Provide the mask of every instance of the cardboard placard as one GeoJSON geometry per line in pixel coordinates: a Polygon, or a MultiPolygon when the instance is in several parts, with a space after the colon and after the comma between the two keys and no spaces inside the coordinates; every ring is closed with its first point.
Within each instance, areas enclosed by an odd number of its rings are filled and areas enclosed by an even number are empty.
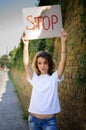
{"type": "Polygon", "coordinates": [[[61,7],[60,5],[54,5],[52,6],[43,6],[28,8],[24,8],[23,11],[23,16],[25,31],[26,34],[29,39],[29,40],[38,39],[48,38],[59,37],[61,36],[62,22],[61,7]]]}

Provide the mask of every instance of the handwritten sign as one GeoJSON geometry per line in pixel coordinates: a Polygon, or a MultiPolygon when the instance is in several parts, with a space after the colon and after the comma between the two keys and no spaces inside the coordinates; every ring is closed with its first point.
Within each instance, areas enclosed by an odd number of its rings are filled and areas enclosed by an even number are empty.
{"type": "Polygon", "coordinates": [[[50,38],[55,37],[59,37],[61,36],[62,22],[61,10],[61,6],[59,5],[55,5],[51,6],[44,6],[29,8],[24,8],[23,11],[23,16],[24,22],[25,32],[27,36],[30,39],[28,40],[37,39],[50,38]]]}

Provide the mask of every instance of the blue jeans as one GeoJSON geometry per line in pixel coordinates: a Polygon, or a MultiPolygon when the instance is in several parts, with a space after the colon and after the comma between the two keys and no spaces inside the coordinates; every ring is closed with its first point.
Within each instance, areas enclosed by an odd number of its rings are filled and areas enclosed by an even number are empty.
{"type": "Polygon", "coordinates": [[[58,130],[57,124],[57,120],[56,117],[49,118],[45,119],[40,119],[30,114],[28,118],[28,120],[29,130],[58,130]]]}

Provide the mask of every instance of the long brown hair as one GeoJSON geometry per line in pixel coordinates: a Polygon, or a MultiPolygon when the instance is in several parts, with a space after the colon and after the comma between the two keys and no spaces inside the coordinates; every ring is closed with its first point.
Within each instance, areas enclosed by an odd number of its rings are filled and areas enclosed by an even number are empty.
{"type": "Polygon", "coordinates": [[[52,59],[52,56],[46,52],[44,51],[39,51],[35,56],[33,60],[32,66],[34,71],[39,75],[41,74],[41,73],[38,68],[37,61],[38,58],[40,57],[45,58],[48,62],[49,69],[48,70],[48,74],[51,75],[53,73],[54,69],[54,63],[52,59]]]}

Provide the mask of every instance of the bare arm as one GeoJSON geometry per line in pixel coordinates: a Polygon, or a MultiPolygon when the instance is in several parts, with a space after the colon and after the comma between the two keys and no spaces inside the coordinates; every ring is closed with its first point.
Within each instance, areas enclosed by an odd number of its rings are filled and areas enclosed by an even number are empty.
{"type": "Polygon", "coordinates": [[[67,49],[66,44],[67,34],[64,30],[63,28],[61,36],[61,58],[58,68],[58,75],[59,79],[60,79],[64,71],[66,65],[67,53],[67,49]]]}
{"type": "Polygon", "coordinates": [[[22,39],[24,44],[23,57],[24,66],[26,71],[27,77],[28,75],[30,79],[32,79],[33,73],[33,71],[30,64],[29,59],[29,54],[28,50],[29,40],[25,37],[27,36],[23,36],[23,38],[22,39]]]}

